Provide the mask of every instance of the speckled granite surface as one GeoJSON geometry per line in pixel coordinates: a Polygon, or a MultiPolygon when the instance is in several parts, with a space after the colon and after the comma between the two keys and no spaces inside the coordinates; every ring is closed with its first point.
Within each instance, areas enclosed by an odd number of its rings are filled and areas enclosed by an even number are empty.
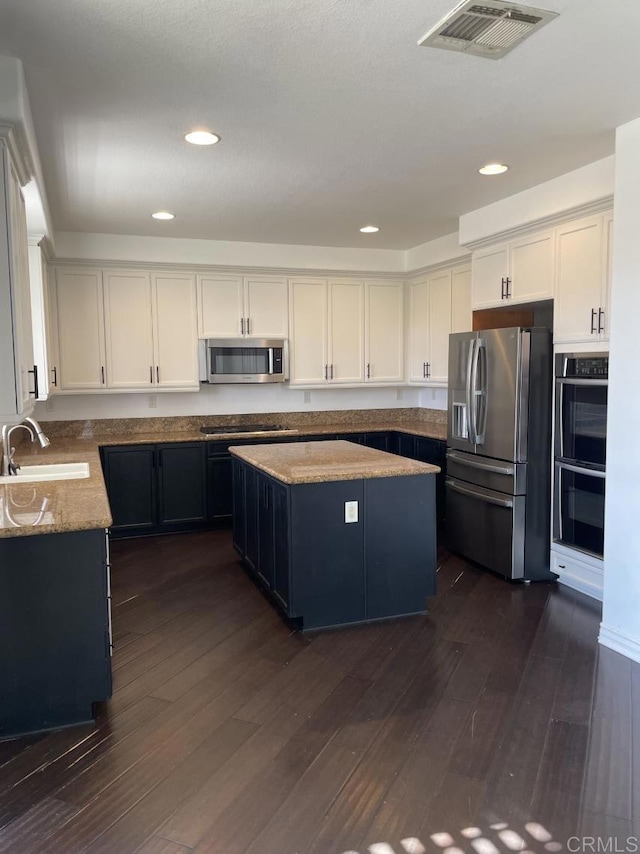
{"type": "Polygon", "coordinates": [[[324,442],[304,442],[285,444],[253,445],[229,448],[232,454],[286,484],[299,484],[363,479],[436,474],[440,471],[440,467],[419,462],[343,440],[328,441],[324,442]]]}
{"type": "Polygon", "coordinates": [[[84,479],[0,485],[0,538],[41,534],[50,534],[108,527],[112,521],[98,450],[95,442],[82,446],[77,442],[67,443],[35,453],[27,446],[23,445],[16,457],[26,465],[40,463],[48,464],[83,461],[89,462],[90,476],[84,479]]]}
{"type": "MultiPolygon", "coordinates": [[[[229,441],[252,438],[251,434],[230,433],[207,436],[199,431],[201,425],[219,426],[264,423],[275,423],[294,428],[290,435],[327,435],[394,430],[445,441],[447,431],[446,412],[416,409],[356,410],[334,412],[270,413],[235,416],[187,416],[174,418],[108,419],[97,421],[42,422],[43,429],[51,440],[51,446],[43,450],[28,442],[20,443],[16,455],[17,462],[25,464],[89,461],[91,474],[88,479],[56,481],[45,483],[0,485],[0,537],[22,536],[109,527],[112,521],[99,456],[100,446],[153,443],[220,440],[229,441]]],[[[424,468],[424,464],[385,454],[411,467],[424,468]]],[[[262,438],[276,437],[283,434],[261,433],[262,438]]],[[[384,453],[362,447],[363,452],[384,453]]],[[[361,447],[346,442],[347,447],[361,447]]]]}

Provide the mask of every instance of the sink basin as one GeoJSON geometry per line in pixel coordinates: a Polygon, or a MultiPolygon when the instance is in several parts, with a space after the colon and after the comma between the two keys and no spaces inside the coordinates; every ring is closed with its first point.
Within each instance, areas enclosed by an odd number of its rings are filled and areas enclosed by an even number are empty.
{"type": "Polygon", "coordinates": [[[0,484],[13,484],[88,478],[90,473],[88,462],[50,464],[36,465],[23,465],[15,476],[0,476],[0,484]]]}

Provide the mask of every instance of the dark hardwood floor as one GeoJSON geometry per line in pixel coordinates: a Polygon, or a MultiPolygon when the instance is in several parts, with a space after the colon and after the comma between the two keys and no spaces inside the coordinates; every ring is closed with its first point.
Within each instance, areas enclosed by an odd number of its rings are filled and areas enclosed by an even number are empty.
{"type": "MultiPolygon", "coordinates": [[[[592,600],[555,585],[511,585],[443,552],[429,616],[302,636],[292,633],[243,572],[232,550],[229,531],[117,542],[112,549],[114,606],[114,696],[99,708],[95,725],[0,743],[0,853],[117,854],[404,854],[565,850],[569,837],[616,837],[619,847],[640,831],[640,666],[596,644],[601,610],[592,600]]],[[[568,851],[586,851],[581,840],[570,840],[568,851]]]]}

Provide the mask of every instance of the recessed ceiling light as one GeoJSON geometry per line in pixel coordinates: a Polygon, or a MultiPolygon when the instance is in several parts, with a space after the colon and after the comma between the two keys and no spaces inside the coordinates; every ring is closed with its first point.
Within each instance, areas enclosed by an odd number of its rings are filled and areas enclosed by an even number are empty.
{"type": "Polygon", "coordinates": [[[197,130],[187,133],[185,136],[185,140],[191,144],[204,146],[208,145],[212,145],[220,141],[221,137],[211,132],[203,130],[197,130]]]}
{"type": "Polygon", "coordinates": [[[160,220],[172,220],[175,218],[175,214],[167,211],[159,211],[152,213],[152,218],[160,220]]]}
{"type": "Polygon", "coordinates": [[[487,175],[494,175],[501,174],[507,171],[509,167],[505,164],[499,163],[490,163],[485,165],[478,170],[480,174],[487,175]]]}
{"type": "Polygon", "coordinates": [[[380,230],[378,226],[372,225],[368,225],[361,228],[360,227],[360,232],[365,233],[375,233],[379,231],[380,230]]]}

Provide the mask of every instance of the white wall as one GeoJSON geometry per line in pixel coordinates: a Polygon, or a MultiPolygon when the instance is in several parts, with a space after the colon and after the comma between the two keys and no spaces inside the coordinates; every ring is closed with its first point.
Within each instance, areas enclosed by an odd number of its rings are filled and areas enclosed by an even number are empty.
{"type": "Polygon", "coordinates": [[[610,156],[479,209],[461,216],[459,222],[459,240],[461,244],[468,245],[514,229],[532,226],[544,219],[556,216],[580,207],[611,199],[614,189],[614,156],[610,156]]]}
{"type": "Polygon", "coordinates": [[[231,266],[303,270],[310,269],[342,270],[352,272],[364,271],[400,274],[404,273],[404,251],[396,250],[251,243],[225,241],[68,232],[55,232],[55,250],[57,258],[124,262],[231,266]]]}
{"type": "Polygon", "coordinates": [[[613,270],[610,328],[610,369],[608,410],[607,459],[603,615],[600,642],[640,662],[640,442],[640,398],[637,393],[638,322],[640,308],[640,118],[617,129],[614,211],[613,270]]]}
{"type": "MultiPolygon", "coordinates": [[[[200,392],[187,393],[129,394],[54,396],[45,404],[40,402],[36,407],[36,418],[43,420],[78,420],[189,415],[199,415],[310,411],[416,407],[420,405],[421,388],[335,389],[320,389],[309,392],[310,401],[306,404],[304,392],[284,384],[249,386],[203,386],[200,392]],[[155,397],[156,408],[149,408],[149,399],[155,397]]],[[[431,408],[443,408],[430,399],[424,406],[431,408]]],[[[446,395],[446,391],[438,389],[438,396],[446,395]]]]}

